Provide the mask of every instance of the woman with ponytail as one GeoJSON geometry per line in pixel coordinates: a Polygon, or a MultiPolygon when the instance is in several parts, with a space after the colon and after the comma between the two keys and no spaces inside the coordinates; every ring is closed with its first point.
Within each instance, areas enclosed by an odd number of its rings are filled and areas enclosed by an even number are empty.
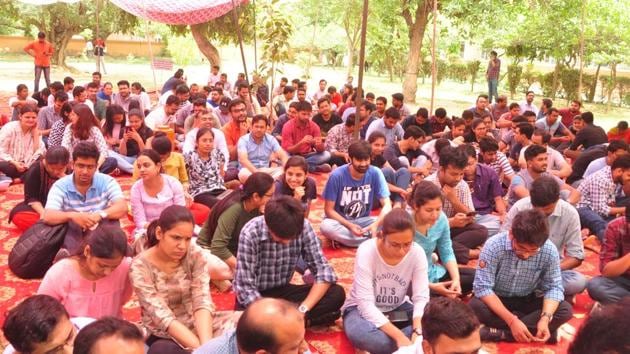
{"type": "Polygon", "coordinates": [[[158,219],[151,222],[147,230],[149,248],[137,256],[132,263],[130,277],[141,307],[142,323],[149,335],[146,342],[149,354],[170,353],[168,354],[189,353],[214,337],[229,329],[233,329],[237,314],[232,312],[216,312],[210,296],[210,278],[207,268],[207,261],[200,248],[192,243],[194,220],[189,210],[179,205],[172,205],[163,210],[158,219]]]}

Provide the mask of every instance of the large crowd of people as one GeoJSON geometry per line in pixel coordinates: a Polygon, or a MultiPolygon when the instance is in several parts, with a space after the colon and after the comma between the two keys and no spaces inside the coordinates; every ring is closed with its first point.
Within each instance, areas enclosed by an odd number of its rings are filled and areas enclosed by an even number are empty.
{"type": "Polygon", "coordinates": [[[152,101],[138,82],[104,82],[98,71],[86,85],[75,85],[72,77],[50,83],[45,69],[47,87],[29,97],[28,86],[20,84],[10,102],[13,119],[0,128],[0,180],[24,184],[24,200],[11,211],[10,220],[23,234],[64,225],[63,239],[51,249],[55,256],[37,291],[8,312],[2,329],[11,346],[4,353],[71,353],[125,352],[130,353],[306,353],[305,329],[340,323],[350,343],[358,350],[371,353],[402,353],[414,346],[426,353],[477,353],[483,341],[557,344],[559,327],[571,319],[576,295],[586,291],[598,304],[571,346],[570,353],[627,352],[628,339],[592,342],[612,315],[627,323],[630,292],[630,197],[630,135],[625,121],[607,134],[578,100],[561,109],[545,97],[538,106],[534,92],[527,92],[525,101],[511,103],[497,92],[496,82],[500,63],[495,52],[488,65],[490,97],[482,93],[465,111],[448,113],[442,106],[431,112],[422,107],[412,114],[400,92],[388,97],[358,93],[350,77],[339,92],[324,79],[311,91],[305,81],[283,79],[272,93],[259,76],[248,83],[243,74],[232,85],[215,65],[206,86],[190,83],[181,68],[164,84],[161,95],[152,101]],[[324,253],[322,240],[332,247],[357,248],[349,291],[338,284],[338,275],[324,253]],[[585,258],[585,247],[600,253],[600,275],[589,280],[578,268],[585,258]],[[234,291],[235,309],[218,312],[211,298],[211,283],[221,291],[234,291]],[[123,320],[122,307],[135,294],[141,309],[141,329],[123,320]],[[311,205],[319,194],[323,200],[323,220],[312,226],[311,205]],[[134,180],[127,201],[117,177],[123,173],[134,180]],[[123,217],[133,219],[134,231],[129,235],[120,228],[123,217]],[[319,192],[315,178],[327,180],[319,192]],[[292,283],[296,271],[304,281],[292,283]]]}

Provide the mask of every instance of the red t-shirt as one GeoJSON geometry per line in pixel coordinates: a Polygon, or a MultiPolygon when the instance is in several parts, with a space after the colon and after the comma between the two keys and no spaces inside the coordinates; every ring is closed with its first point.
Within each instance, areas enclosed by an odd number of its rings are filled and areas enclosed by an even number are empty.
{"type": "Polygon", "coordinates": [[[561,120],[565,127],[569,127],[572,125],[574,117],[582,113],[579,111],[575,112],[571,112],[568,108],[563,108],[565,109],[559,109],[559,113],[562,118],[561,120]]]}
{"type": "Polygon", "coordinates": [[[630,144],[630,129],[626,129],[623,133],[619,133],[617,127],[613,127],[607,134],[609,142],[615,140],[622,140],[629,144],[630,144]]]}
{"type": "Polygon", "coordinates": [[[34,55],[34,61],[36,66],[49,67],[50,65],[50,57],[52,56],[54,49],[50,42],[44,41],[42,44],[38,41],[33,41],[24,47],[24,51],[33,51],[34,55]]]}

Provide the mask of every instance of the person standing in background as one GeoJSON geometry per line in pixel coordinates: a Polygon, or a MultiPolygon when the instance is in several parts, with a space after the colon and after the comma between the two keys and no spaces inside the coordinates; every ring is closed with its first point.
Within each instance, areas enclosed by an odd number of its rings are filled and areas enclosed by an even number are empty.
{"type": "Polygon", "coordinates": [[[34,92],[39,92],[39,83],[42,71],[44,72],[44,78],[47,86],[50,86],[50,58],[54,52],[54,48],[50,42],[46,41],[45,37],[46,37],[45,33],[40,31],[38,34],[38,39],[28,44],[24,47],[24,51],[28,54],[34,57],[35,73],[34,92]]]}
{"type": "Polygon", "coordinates": [[[501,62],[499,58],[498,60],[497,52],[493,50],[490,53],[490,59],[488,63],[488,67],[486,72],[486,76],[488,83],[488,89],[489,103],[491,103],[494,96],[495,102],[496,102],[498,98],[498,83],[500,72],[501,62]]]}

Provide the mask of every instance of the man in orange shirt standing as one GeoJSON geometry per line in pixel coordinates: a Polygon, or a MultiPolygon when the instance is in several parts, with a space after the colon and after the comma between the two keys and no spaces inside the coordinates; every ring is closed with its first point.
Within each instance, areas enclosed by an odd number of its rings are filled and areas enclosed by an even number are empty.
{"type": "Polygon", "coordinates": [[[24,51],[28,54],[34,57],[35,71],[35,77],[34,92],[39,92],[39,82],[43,70],[46,86],[50,86],[50,57],[52,56],[54,49],[51,43],[45,40],[45,33],[40,31],[38,34],[38,40],[30,43],[24,47],[24,51]]]}

